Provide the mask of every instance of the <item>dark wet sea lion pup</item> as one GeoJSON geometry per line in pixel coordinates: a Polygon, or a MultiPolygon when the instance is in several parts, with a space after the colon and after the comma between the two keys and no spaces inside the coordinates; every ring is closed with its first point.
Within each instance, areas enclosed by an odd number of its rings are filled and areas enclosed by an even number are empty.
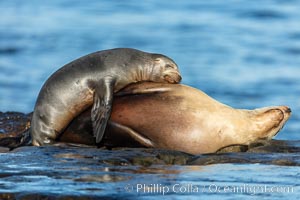
{"type": "Polygon", "coordinates": [[[53,74],[45,83],[42,88],[37,99],[31,123],[31,129],[32,143],[38,146],[52,143],[61,133],[74,118],[87,108],[92,105],[91,117],[93,124],[93,131],[96,138],[96,142],[100,142],[103,136],[111,111],[113,94],[131,83],[143,81],[147,81],[171,83],[176,83],[180,82],[181,78],[177,65],[173,60],[163,55],[148,53],[133,49],[125,48],[119,48],[117,49],[105,50],[86,55],[64,66],[53,74]]]}

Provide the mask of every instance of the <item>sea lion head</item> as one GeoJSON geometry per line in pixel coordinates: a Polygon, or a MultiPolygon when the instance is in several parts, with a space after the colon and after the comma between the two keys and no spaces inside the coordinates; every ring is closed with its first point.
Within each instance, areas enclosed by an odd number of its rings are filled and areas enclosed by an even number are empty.
{"type": "Polygon", "coordinates": [[[152,80],[150,81],[158,82],[162,82],[159,80],[164,80],[164,82],[169,83],[178,83],[181,81],[181,77],[177,64],[171,59],[166,56],[159,54],[152,54],[153,62],[154,62],[150,78],[152,80]]]}
{"type": "Polygon", "coordinates": [[[274,106],[272,107],[268,107],[257,109],[252,112],[254,113],[253,120],[255,121],[253,129],[258,131],[257,132],[257,137],[260,139],[270,139],[276,135],[283,127],[284,125],[291,115],[291,110],[289,107],[285,106],[274,106]]]}

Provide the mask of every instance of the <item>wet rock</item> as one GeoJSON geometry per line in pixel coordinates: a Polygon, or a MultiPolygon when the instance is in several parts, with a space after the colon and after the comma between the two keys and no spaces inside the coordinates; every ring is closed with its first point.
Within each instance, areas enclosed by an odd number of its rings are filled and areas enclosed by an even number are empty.
{"type": "Polygon", "coordinates": [[[31,112],[30,114],[26,114],[18,112],[0,112],[0,146],[10,148],[15,148],[23,145],[27,145],[29,143],[30,139],[29,133],[28,131],[30,127],[31,112]]]}
{"type": "Polygon", "coordinates": [[[192,165],[207,165],[225,163],[247,164],[270,164],[274,165],[295,166],[300,166],[300,155],[294,154],[279,154],[281,153],[276,154],[256,153],[227,153],[225,154],[213,154],[201,155],[193,157],[192,159],[187,162],[187,164],[192,165]]]}
{"type": "Polygon", "coordinates": [[[247,145],[234,145],[222,148],[215,153],[223,153],[242,152],[246,152],[267,153],[295,153],[300,152],[300,141],[296,141],[276,140],[260,140],[247,145]]]}
{"type": "Polygon", "coordinates": [[[290,166],[300,166],[300,154],[299,156],[300,148],[300,141],[294,141],[272,140],[260,140],[246,146],[244,145],[237,145],[224,148],[220,150],[215,154],[198,155],[193,158],[187,163],[193,165],[203,165],[223,163],[253,163],[268,164],[290,166]]]}
{"type": "Polygon", "coordinates": [[[6,153],[10,151],[10,149],[5,147],[0,147],[0,153],[6,153]]]}
{"type": "Polygon", "coordinates": [[[159,149],[143,148],[115,148],[111,151],[114,152],[114,151],[119,152],[115,155],[122,155],[119,157],[110,158],[106,160],[102,160],[102,162],[107,163],[114,165],[139,165],[143,166],[160,165],[175,165],[173,164],[182,165],[186,164],[186,161],[192,157],[192,155],[181,152],[159,149]]]}
{"type": "Polygon", "coordinates": [[[262,141],[258,141],[249,145],[248,148],[247,152],[266,153],[295,153],[300,152],[300,141],[293,141],[275,140],[260,140],[262,141]]]}
{"type": "Polygon", "coordinates": [[[157,156],[157,158],[162,160],[167,164],[178,165],[182,165],[186,164],[188,159],[192,157],[194,157],[190,154],[174,151],[166,151],[164,152],[160,152],[157,156]]]}
{"type": "MultiPolygon", "coordinates": [[[[31,114],[26,114],[18,112],[0,112],[0,133],[3,134],[3,133],[8,134],[17,134],[18,132],[22,132],[26,130],[30,127],[30,122],[31,114]]],[[[1,138],[1,134],[0,136],[1,138]]]]}

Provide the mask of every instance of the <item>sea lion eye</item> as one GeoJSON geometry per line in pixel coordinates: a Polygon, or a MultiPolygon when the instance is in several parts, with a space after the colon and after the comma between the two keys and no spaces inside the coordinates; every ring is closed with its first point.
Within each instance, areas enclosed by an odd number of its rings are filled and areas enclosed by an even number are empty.
{"type": "Polygon", "coordinates": [[[171,65],[167,64],[165,66],[166,69],[170,69],[171,67],[171,69],[175,68],[171,65]]]}

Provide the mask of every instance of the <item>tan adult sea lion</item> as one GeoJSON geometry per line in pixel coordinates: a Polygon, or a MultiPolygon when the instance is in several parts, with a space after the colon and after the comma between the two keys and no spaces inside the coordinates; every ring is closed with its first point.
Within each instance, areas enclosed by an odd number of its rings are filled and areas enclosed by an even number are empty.
{"type": "MultiPolygon", "coordinates": [[[[183,151],[191,154],[212,153],[227,146],[236,145],[249,144],[259,139],[270,139],[279,132],[290,116],[291,110],[286,106],[279,106],[267,107],[253,110],[235,109],[219,102],[197,89],[185,85],[177,84],[169,84],[144,82],[130,85],[117,93],[113,103],[113,107],[111,117],[106,132],[104,140],[105,142],[114,146],[132,146],[141,145],[149,147],[183,151]]],[[[89,110],[74,121],[61,137],[62,141],[90,144],[92,140],[85,133],[83,138],[81,134],[89,129],[89,110]]]]}
{"type": "Polygon", "coordinates": [[[96,52],[82,57],[64,66],[53,74],[45,83],[42,88],[36,102],[31,123],[31,129],[32,143],[38,146],[53,143],[74,118],[88,107],[92,106],[91,116],[93,127],[93,131],[97,144],[102,139],[111,110],[113,94],[131,83],[142,81],[177,83],[182,80],[176,64],[173,60],[163,55],[143,52],[135,49],[123,48],[114,49],[96,52]]]}

